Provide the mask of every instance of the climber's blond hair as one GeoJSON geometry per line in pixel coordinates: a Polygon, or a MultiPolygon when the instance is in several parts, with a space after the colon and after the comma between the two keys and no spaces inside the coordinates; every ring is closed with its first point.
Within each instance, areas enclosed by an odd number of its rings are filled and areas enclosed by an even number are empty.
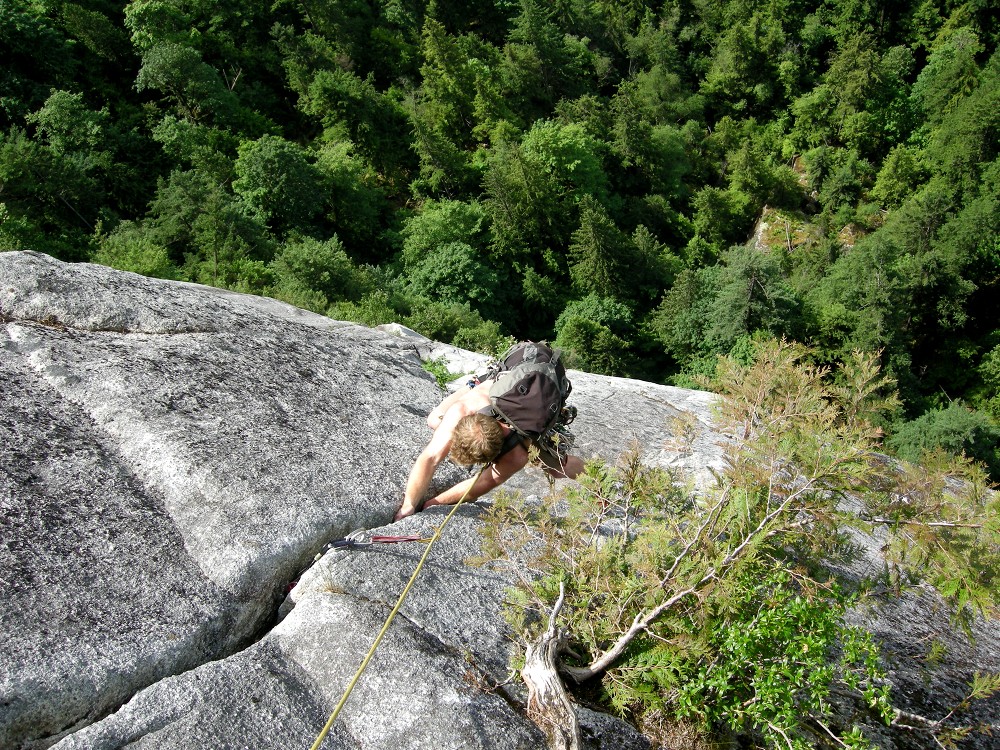
{"type": "Polygon", "coordinates": [[[455,427],[450,455],[455,462],[462,465],[484,464],[495,459],[501,448],[505,437],[503,429],[495,418],[483,414],[478,413],[464,416],[455,427]]]}

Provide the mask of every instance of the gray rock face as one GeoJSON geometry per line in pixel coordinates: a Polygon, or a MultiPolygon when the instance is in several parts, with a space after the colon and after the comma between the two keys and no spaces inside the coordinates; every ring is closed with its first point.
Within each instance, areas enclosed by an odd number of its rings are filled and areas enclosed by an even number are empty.
{"type": "MultiPolygon", "coordinates": [[[[375,533],[430,537],[449,511],[436,507],[391,525],[411,463],[429,437],[424,417],[443,395],[420,361],[445,357],[456,372],[473,371],[483,358],[429,341],[397,327],[376,331],[306,313],[278,302],[186,284],[158,281],[85,264],[68,265],[34,253],[0,253],[0,711],[0,748],[278,748],[311,746],[425,550],[419,541],[329,553],[308,567],[323,544],[361,527],[375,533]]],[[[468,561],[479,552],[481,504],[459,507],[329,736],[323,748],[542,748],[545,740],[525,715],[519,679],[505,685],[516,638],[499,615],[509,574],[468,561]]],[[[613,458],[637,438],[647,462],[689,471],[704,484],[723,466],[725,441],[712,426],[710,394],[572,372],[577,455],[613,458]]],[[[905,709],[933,711],[938,696],[956,696],[973,670],[1000,671],[996,622],[977,625],[978,644],[950,640],[944,671],[926,679],[915,642],[947,626],[932,617],[934,599],[912,597],[875,614],[855,613],[887,641],[905,709]]],[[[585,747],[641,750],[650,745],[624,722],[580,708],[585,747]]],[[[540,498],[549,490],[542,472],[528,468],[507,485],[540,498]]],[[[931,742],[886,734],[884,747],[932,747],[931,742]]],[[[467,476],[462,468],[442,466],[434,483],[443,486],[467,476]]],[[[977,719],[997,722],[997,700],[980,709],[977,719]]]]}
{"type": "Polygon", "coordinates": [[[0,491],[3,662],[0,672],[0,748],[54,737],[107,713],[147,684],[235,651],[271,620],[287,584],[329,538],[392,519],[415,446],[425,438],[424,416],[440,395],[411,348],[390,337],[307,314],[270,301],[187,285],[160,282],[95,266],[64,264],[30,252],[0,255],[0,405],[3,454],[0,491]]]}
{"type": "MultiPolygon", "coordinates": [[[[411,343],[388,334],[311,315],[274,301],[150,279],[85,264],[68,265],[34,253],[1,253],[0,260],[0,437],[3,453],[0,471],[0,624],[4,637],[0,666],[0,747],[47,747],[59,740],[82,747],[142,741],[166,747],[220,746],[285,747],[288,739],[274,725],[314,738],[403,585],[399,582],[421,545],[358,556],[354,575],[384,583],[383,589],[348,593],[352,578],[301,602],[279,627],[248,647],[272,625],[287,586],[327,540],[388,522],[398,506],[409,467],[428,437],[424,417],[442,396],[411,343]],[[229,725],[240,716],[242,737],[229,725]]],[[[502,693],[481,690],[504,679],[512,639],[496,615],[505,582],[494,575],[474,596],[464,583],[481,575],[461,562],[475,543],[471,527],[451,542],[450,562],[430,563],[410,606],[428,625],[399,622],[399,647],[381,652],[355,697],[347,747],[382,747],[390,723],[402,747],[436,746],[450,731],[469,747],[537,747],[538,734],[502,693]]],[[[466,475],[450,465],[439,470],[435,484],[450,484],[466,475]]],[[[428,524],[435,518],[429,513],[404,525],[428,524]]]]}

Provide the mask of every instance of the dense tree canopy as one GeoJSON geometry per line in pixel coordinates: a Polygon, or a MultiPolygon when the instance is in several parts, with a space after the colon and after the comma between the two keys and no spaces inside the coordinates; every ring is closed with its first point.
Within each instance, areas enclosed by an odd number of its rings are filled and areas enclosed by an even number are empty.
{"type": "MultiPolygon", "coordinates": [[[[717,356],[747,351],[747,341],[777,335],[808,342],[823,363],[841,362],[855,349],[877,352],[900,388],[903,407],[895,416],[901,451],[916,444],[909,436],[929,424],[975,424],[980,456],[997,434],[997,289],[1000,278],[1000,29],[990,3],[913,0],[894,5],[856,0],[699,1],[495,0],[472,4],[438,0],[349,0],[334,3],[208,4],[187,0],[78,1],[8,0],[0,10],[0,249],[37,249],[71,261],[91,260],[145,273],[276,296],[321,312],[372,322],[403,320],[429,334],[488,349],[512,337],[557,338],[579,367],[679,384],[714,371],[717,356]]],[[[957,452],[960,441],[943,437],[936,443],[957,452]]]]}

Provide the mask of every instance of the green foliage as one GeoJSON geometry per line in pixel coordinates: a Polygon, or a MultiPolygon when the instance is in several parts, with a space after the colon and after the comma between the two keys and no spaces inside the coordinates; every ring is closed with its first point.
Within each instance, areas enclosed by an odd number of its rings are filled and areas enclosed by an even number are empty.
{"type": "Polygon", "coordinates": [[[262,226],[247,215],[235,197],[225,191],[208,176],[197,171],[177,171],[161,183],[147,219],[141,224],[154,244],[169,249],[172,261],[181,266],[184,277],[188,280],[221,287],[260,292],[271,285],[264,266],[272,257],[274,245],[262,226]]]}
{"type": "Polygon", "coordinates": [[[352,252],[354,257],[368,259],[374,262],[383,261],[391,252],[380,228],[384,223],[388,207],[385,194],[373,169],[355,153],[354,147],[348,142],[324,144],[316,156],[315,166],[321,177],[321,188],[324,193],[324,219],[352,252]]]}
{"type": "Polygon", "coordinates": [[[632,309],[611,297],[602,297],[592,293],[585,297],[567,304],[555,323],[556,337],[554,344],[563,350],[566,363],[573,368],[613,375],[624,375],[633,371],[635,363],[629,342],[634,326],[632,309]]]}
{"type": "Polygon", "coordinates": [[[437,302],[418,297],[411,300],[408,314],[401,319],[404,324],[430,338],[463,348],[484,353],[491,353],[504,350],[512,341],[498,323],[486,320],[467,304],[437,302]]]}
{"type": "Polygon", "coordinates": [[[449,365],[446,359],[442,357],[438,359],[426,360],[421,363],[422,367],[434,377],[439,387],[444,388],[452,381],[463,373],[452,373],[449,369],[449,365]]]}
{"type": "Polygon", "coordinates": [[[902,459],[918,464],[925,454],[939,449],[954,457],[965,455],[986,465],[994,476],[1000,475],[1000,428],[987,413],[970,409],[959,402],[952,402],[945,408],[930,411],[914,419],[897,426],[887,443],[902,459]]]}
{"type": "Polygon", "coordinates": [[[172,115],[167,115],[152,130],[152,138],[161,145],[165,153],[178,163],[216,177],[220,183],[232,180],[233,158],[239,142],[231,133],[224,129],[192,122],[172,115]]]}
{"type": "Polygon", "coordinates": [[[0,69],[0,129],[5,131],[12,125],[20,124],[24,115],[37,109],[49,95],[52,88],[69,88],[76,73],[71,44],[60,31],[55,20],[46,14],[43,7],[26,0],[14,0],[0,5],[0,37],[4,50],[4,64],[0,69]]]}
{"type": "Polygon", "coordinates": [[[881,352],[913,417],[942,405],[942,392],[988,411],[994,407],[979,369],[995,344],[994,300],[1000,291],[1000,61],[997,24],[986,3],[905,2],[889,12],[871,0],[794,3],[492,0],[480,3],[347,0],[320,4],[132,0],[122,5],[9,1],[0,6],[0,237],[5,248],[22,248],[268,294],[317,310],[342,303],[363,319],[402,321],[419,307],[421,327],[479,343],[503,337],[572,339],[580,366],[684,385],[715,370],[716,358],[767,335],[792,335],[815,346],[819,362],[842,362],[854,348],[881,352]],[[346,299],[334,299],[273,262],[276,250],[302,237],[314,238],[317,268],[329,262],[321,245],[337,236],[349,258],[392,287],[376,295],[363,283],[346,299]],[[801,225],[767,260],[735,253],[777,209],[801,225]],[[556,326],[568,305],[592,294],[629,305],[633,323],[623,328],[569,314],[556,326]],[[422,311],[466,308],[480,316],[456,328],[454,311],[439,325],[422,311]]]}
{"type": "Polygon", "coordinates": [[[572,367],[601,374],[623,376],[635,370],[635,360],[630,351],[629,342],[616,334],[608,327],[597,322],[583,317],[572,316],[563,320],[556,341],[557,345],[566,350],[568,364],[572,367]]]}
{"type": "Polygon", "coordinates": [[[330,309],[328,314],[335,319],[340,320],[353,321],[371,327],[389,323],[398,322],[400,315],[395,304],[397,300],[393,295],[381,290],[377,290],[364,295],[358,302],[348,301],[336,302],[330,309]]]}
{"type": "MultiPolygon", "coordinates": [[[[864,701],[879,712],[886,723],[891,717],[888,689],[877,648],[870,633],[843,624],[842,619],[849,600],[835,587],[806,593],[787,570],[766,568],[758,570],[747,568],[733,584],[725,616],[711,619],[705,634],[699,621],[690,620],[685,635],[691,639],[702,638],[708,654],[717,654],[719,658],[703,664],[676,663],[676,649],[658,649],[675,652],[663,672],[656,671],[652,685],[667,688],[673,676],[677,683],[676,711],[682,718],[697,718],[705,729],[723,727],[739,734],[759,735],[764,746],[806,748],[816,746],[804,716],[815,720],[828,714],[832,688],[843,686],[863,694],[864,701]]],[[[863,736],[854,738],[845,726],[843,739],[847,747],[867,747],[863,736]]],[[[633,664],[626,659],[620,668],[627,671],[633,664]]],[[[653,666],[643,653],[646,671],[653,666]]]]}
{"type": "Polygon", "coordinates": [[[925,67],[919,73],[913,87],[912,95],[932,125],[953,110],[961,100],[977,87],[979,71],[975,56],[983,50],[974,30],[962,27],[944,38],[930,56],[925,67]]]}
{"type": "Polygon", "coordinates": [[[883,163],[871,192],[873,197],[882,200],[887,207],[896,208],[907,198],[924,179],[924,172],[913,150],[903,145],[898,145],[892,149],[883,163]]]}
{"type": "Polygon", "coordinates": [[[740,337],[764,332],[774,336],[795,336],[800,303],[783,278],[778,260],[774,255],[743,247],[732,249],[724,258],[724,265],[717,276],[713,299],[709,304],[705,321],[705,335],[718,353],[728,352],[740,337]]]}
{"type": "Polygon", "coordinates": [[[37,136],[57,155],[70,157],[78,153],[87,161],[82,165],[85,170],[92,166],[109,167],[110,156],[101,150],[105,143],[105,128],[110,115],[106,108],[98,112],[91,111],[84,102],[82,94],[54,90],[39,111],[27,115],[26,121],[35,126],[37,136]]]}
{"type": "Polygon", "coordinates": [[[119,62],[126,58],[129,43],[128,36],[106,15],[98,11],[85,8],[78,4],[66,2],[62,6],[62,19],[67,32],[71,37],[79,40],[98,57],[111,62],[119,62]]]}
{"type": "Polygon", "coordinates": [[[155,278],[181,279],[181,272],[171,260],[167,248],[158,244],[153,237],[140,226],[132,222],[122,222],[111,234],[98,237],[99,248],[92,258],[93,262],[155,278]]]}
{"type": "Polygon", "coordinates": [[[299,147],[279,137],[264,136],[256,141],[244,141],[239,147],[234,169],[236,177],[232,185],[234,193],[247,205],[250,215],[280,235],[294,228],[308,227],[323,207],[323,185],[320,173],[299,147]]]}
{"type": "MultiPolygon", "coordinates": [[[[984,494],[981,474],[956,464],[915,475],[893,470],[873,452],[879,432],[873,423],[897,407],[892,381],[880,374],[875,357],[858,353],[837,373],[805,363],[806,348],[771,340],[757,345],[744,364],[725,357],[718,367],[719,416],[736,439],[717,487],[689,495],[677,477],[643,465],[636,445],[614,466],[593,462],[566,495],[568,507],[501,496],[490,510],[483,557],[506,565],[521,579],[507,612],[513,626],[533,637],[562,588],[566,593],[559,616],[572,642],[561,671],[576,681],[600,677],[603,698],[625,716],[654,711],[698,721],[704,733],[734,735],[756,745],[779,748],[821,746],[833,736],[845,747],[871,747],[866,727],[892,720],[891,694],[873,635],[844,621],[846,608],[861,605],[874,589],[849,577],[840,580],[829,564],[853,553],[844,536],[849,527],[882,526],[889,563],[901,575],[894,583],[923,578],[933,582],[960,614],[995,606],[997,502],[984,494]],[[855,718],[842,723],[845,698],[855,718]]],[[[996,686],[982,682],[969,695],[987,695],[996,686]]],[[[968,731],[940,723],[937,733],[968,731]]]]}
{"type": "Polygon", "coordinates": [[[294,238],[285,243],[271,262],[270,266],[276,277],[275,296],[290,302],[298,298],[307,299],[311,303],[300,305],[319,312],[325,312],[329,304],[339,300],[360,298],[365,290],[361,275],[345,251],[338,238],[334,236],[331,240],[322,242],[313,238],[294,238]]]}
{"type": "Polygon", "coordinates": [[[136,80],[136,86],[139,91],[151,89],[159,91],[172,102],[178,115],[192,122],[215,121],[225,125],[234,122],[237,113],[238,101],[215,70],[202,59],[202,55],[196,49],[180,44],[166,42],[155,45],[144,53],[142,65],[136,80]]]}
{"type": "Polygon", "coordinates": [[[581,204],[581,225],[572,235],[569,247],[570,277],[574,291],[581,295],[600,294],[622,299],[631,298],[637,289],[633,275],[637,270],[635,260],[636,253],[630,239],[616,227],[604,207],[588,195],[581,204]]]}
{"type": "Polygon", "coordinates": [[[102,193],[95,171],[94,160],[87,154],[67,156],[31,139],[21,129],[12,129],[8,134],[0,133],[0,194],[4,207],[4,220],[1,226],[7,249],[35,250],[48,253],[67,261],[84,260],[87,256],[102,193]]]}
{"type": "Polygon", "coordinates": [[[479,204],[459,201],[442,200],[426,202],[420,211],[407,219],[402,229],[403,243],[403,263],[409,269],[417,267],[439,246],[453,242],[463,243],[479,251],[485,251],[489,245],[489,227],[485,213],[479,204]]]}
{"type": "Polygon", "coordinates": [[[696,272],[683,271],[663,299],[651,322],[651,328],[688,375],[711,374],[716,356],[730,353],[738,343],[750,337],[793,336],[800,330],[801,302],[783,278],[779,260],[775,255],[744,247],[734,247],[725,255],[722,263],[696,272]]]}
{"type": "Polygon", "coordinates": [[[415,294],[444,303],[467,304],[476,308],[486,317],[497,317],[499,313],[496,295],[499,287],[499,277],[488,265],[483,262],[475,249],[462,242],[449,242],[435,247],[410,274],[410,287],[415,294]]]}

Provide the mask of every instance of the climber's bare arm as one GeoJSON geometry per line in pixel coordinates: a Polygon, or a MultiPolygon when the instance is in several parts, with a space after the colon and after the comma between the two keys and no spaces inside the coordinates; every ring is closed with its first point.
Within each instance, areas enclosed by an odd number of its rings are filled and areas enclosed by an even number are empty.
{"type": "Polygon", "coordinates": [[[489,384],[485,383],[471,389],[465,388],[444,400],[438,409],[447,404],[446,410],[442,413],[430,441],[415,461],[408,477],[403,503],[395,515],[395,520],[399,520],[416,512],[438,466],[449,454],[456,426],[464,416],[475,413],[490,403],[488,394],[489,384]]]}
{"type": "Polygon", "coordinates": [[[476,392],[474,397],[478,401],[486,398],[488,404],[488,393],[490,382],[486,382],[478,385],[474,388],[470,388],[466,385],[461,386],[458,390],[448,396],[436,407],[431,411],[427,418],[428,427],[432,430],[438,429],[445,415],[452,406],[463,401],[467,397],[474,391],[476,392]]]}
{"type": "Polygon", "coordinates": [[[463,386],[447,397],[436,407],[431,411],[427,418],[427,425],[432,430],[437,430],[449,408],[463,398],[470,390],[467,386],[463,386]]]}
{"type": "Polygon", "coordinates": [[[528,462],[528,451],[519,445],[504,455],[494,463],[489,464],[481,473],[459,483],[426,501],[424,508],[439,505],[450,505],[460,501],[464,496],[467,501],[474,500],[489,492],[502,484],[515,474],[525,467],[528,462]]]}

